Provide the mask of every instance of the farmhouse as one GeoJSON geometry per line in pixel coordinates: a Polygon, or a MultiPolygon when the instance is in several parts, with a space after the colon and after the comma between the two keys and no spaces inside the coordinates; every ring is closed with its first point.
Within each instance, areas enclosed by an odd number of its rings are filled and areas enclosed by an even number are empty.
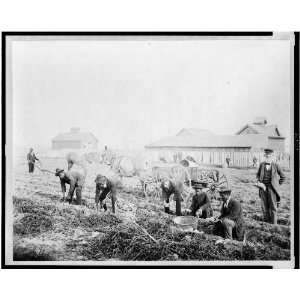
{"type": "Polygon", "coordinates": [[[69,132],[65,133],[61,133],[52,139],[52,149],[55,150],[72,149],[81,150],[86,149],[93,150],[97,149],[98,145],[98,141],[97,139],[92,133],[88,132],[82,132],[81,133],[80,128],[75,127],[77,128],[71,128],[69,132]]]}
{"type": "Polygon", "coordinates": [[[231,166],[247,167],[253,164],[253,159],[257,158],[258,162],[263,159],[263,149],[269,147],[274,149],[279,159],[284,157],[284,146],[285,138],[280,133],[277,125],[267,125],[266,117],[255,118],[253,123],[244,126],[233,135],[217,135],[207,130],[203,130],[194,128],[187,128],[183,129],[175,136],[167,137],[145,146],[146,150],[150,151],[156,159],[165,158],[163,159],[174,161],[190,156],[194,158],[199,163],[217,165],[224,165],[229,157],[231,166]]]}

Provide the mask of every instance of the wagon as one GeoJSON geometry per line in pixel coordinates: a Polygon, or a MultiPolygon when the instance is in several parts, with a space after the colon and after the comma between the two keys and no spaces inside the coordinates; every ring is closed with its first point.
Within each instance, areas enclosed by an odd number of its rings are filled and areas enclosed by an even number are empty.
{"type": "Polygon", "coordinates": [[[229,186],[228,180],[226,176],[221,170],[221,169],[212,168],[198,167],[188,167],[189,172],[191,177],[191,183],[192,187],[196,183],[205,181],[208,184],[207,191],[210,194],[211,198],[217,198],[218,191],[221,187],[225,187],[228,188],[229,186]]]}
{"type": "Polygon", "coordinates": [[[222,173],[219,169],[215,169],[203,167],[196,164],[189,164],[189,166],[185,166],[181,164],[169,164],[165,163],[154,166],[149,174],[145,178],[141,179],[143,190],[145,197],[150,197],[158,200],[161,196],[161,183],[163,178],[166,177],[172,180],[182,183],[183,187],[183,191],[182,196],[185,201],[189,199],[193,192],[193,187],[197,182],[204,181],[208,183],[208,190],[213,197],[216,196],[218,189],[222,186],[228,187],[228,181],[226,175],[222,173]]]}

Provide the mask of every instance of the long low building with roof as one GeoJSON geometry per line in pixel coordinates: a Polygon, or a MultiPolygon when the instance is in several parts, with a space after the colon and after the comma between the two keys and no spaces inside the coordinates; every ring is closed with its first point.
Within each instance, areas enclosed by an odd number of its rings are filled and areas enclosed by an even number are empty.
{"type": "Polygon", "coordinates": [[[222,165],[226,164],[226,158],[230,160],[230,165],[242,167],[247,167],[253,164],[255,157],[259,163],[263,158],[263,148],[273,148],[279,160],[284,158],[285,138],[280,133],[276,125],[267,125],[266,118],[256,118],[252,124],[247,124],[240,129],[235,135],[217,135],[209,131],[195,128],[184,128],[174,136],[166,137],[145,146],[145,149],[151,152],[155,159],[163,159],[169,161],[177,161],[189,156],[199,163],[205,164],[222,165]]]}

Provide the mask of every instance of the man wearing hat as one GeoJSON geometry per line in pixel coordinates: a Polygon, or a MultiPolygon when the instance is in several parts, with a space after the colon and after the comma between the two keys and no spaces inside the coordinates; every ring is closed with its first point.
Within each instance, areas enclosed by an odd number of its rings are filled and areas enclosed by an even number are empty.
{"type": "Polygon", "coordinates": [[[73,203],[77,205],[81,205],[82,188],[83,188],[85,177],[80,173],[76,171],[72,171],[72,170],[66,172],[62,169],[57,168],[55,174],[56,177],[57,175],[60,179],[62,192],[63,194],[63,200],[65,200],[66,186],[66,184],[69,184],[70,186],[68,194],[66,200],[70,203],[72,202],[74,191],[76,192],[76,199],[73,203]]]}
{"type": "Polygon", "coordinates": [[[117,189],[116,182],[113,181],[102,175],[97,175],[96,180],[95,178],[96,188],[95,199],[97,211],[98,211],[98,206],[100,201],[100,209],[105,209],[103,210],[107,211],[107,207],[105,202],[104,202],[109,193],[110,193],[111,198],[112,202],[112,212],[115,213],[115,204],[117,200],[117,189]]]}
{"type": "Polygon", "coordinates": [[[39,160],[36,156],[32,147],[31,149],[30,147],[29,152],[27,155],[27,160],[29,169],[29,173],[33,173],[34,171],[35,162],[36,160],[39,161],[39,160]]]}
{"type": "Polygon", "coordinates": [[[264,151],[265,161],[260,164],[258,170],[256,177],[258,181],[259,191],[259,197],[261,198],[264,221],[274,224],[277,224],[277,209],[279,205],[280,201],[279,186],[285,181],[285,176],[279,165],[274,161],[273,153],[273,149],[265,149],[264,151]]]}
{"type": "Polygon", "coordinates": [[[164,203],[165,212],[169,214],[171,213],[170,210],[170,198],[173,193],[174,196],[173,200],[176,202],[176,214],[177,216],[181,216],[181,203],[183,200],[182,196],[183,186],[181,182],[177,182],[166,177],[165,176],[162,180],[161,186],[162,192],[162,199],[164,203]]]}
{"type": "Polygon", "coordinates": [[[194,184],[193,188],[195,189],[195,194],[192,198],[192,202],[191,206],[189,210],[191,213],[191,215],[196,216],[202,218],[207,218],[212,217],[213,213],[213,211],[211,205],[211,201],[208,195],[202,189],[207,187],[207,183],[205,182],[197,182],[199,183],[194,184]]]}
{"type": "Polygon", "coordinates": [[[221,213],[217,220],[215,224],[214,230],[214,234],[223,236],[226,239],[233,239],[233,237],[239,240],[243,240],[244,232],[244,222],[242,210],[242,207],[239,201],[231,198],[231,189],[223,187],[219,190],[220,198],[222,201],[221,213]]]}

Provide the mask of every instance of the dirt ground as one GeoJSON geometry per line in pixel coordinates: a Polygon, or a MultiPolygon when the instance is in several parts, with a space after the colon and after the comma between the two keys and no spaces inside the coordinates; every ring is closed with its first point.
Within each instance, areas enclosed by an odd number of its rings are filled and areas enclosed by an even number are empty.
{"type": "MultiPolygon", "coordinates": [[[[222,169],[228,178],[233,191],[232,196],[240,200],[243,208],[246,223],[247,237],[246,243],[235,241],[219,244],[215,244],[219,237],[212,235],[212,224],[204,220],[199,220],[198,229],[201,233],[184,233],[177,230],[173,225],[173,216],[163,213],[163,203],[158,200],[144,198],[138,178],[123,178],[118,199],[116,216],[109,213],[99,213],[95,211],[94,198],[95,186],[94,181],[96,174],[107,172],[107,168],[95,163],[89,165],[86,183],[83,193],[83,198],[87,204],[83,206],[75,206],[60,202],[61,194],[59,179],[53,175],[36,169],[33,175],[28,174],[27,164],[20,161],[15,163],[13,200],[14,224],[14,260],[22,261],[39,260],[87,261],[124,260],[155,261],[166,260],[290,260],[290,172],[286,172],[286,181],[281,187],[281,202],[278,212],[278,221],[279,225],[275,226],[262,222],[261,206],[257,188],[253,186],[256,169],[222,169]]],[[[42,160],[44,168],[54,171],[56,167],[67,168],[65,159],[46,158],[42,160]]],[[[219,200],[213,200],[214,215],[218,217],[220,205],[219,200]]],[[[183,208],[187,208],[190,203],[183,203],[183,208]]],[[[170,208],[175,211],[174,202],[170,208]]]]}

